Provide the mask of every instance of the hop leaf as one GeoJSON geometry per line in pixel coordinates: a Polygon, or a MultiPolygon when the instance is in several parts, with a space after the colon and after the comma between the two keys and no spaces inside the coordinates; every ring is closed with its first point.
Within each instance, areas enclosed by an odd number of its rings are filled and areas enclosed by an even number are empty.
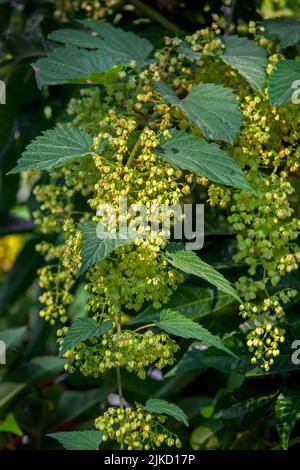
{"type": "Polygon", "coordinates": [[[135,236],[128,231],[127,237],[122,237],[118,232],[115,238],[110,238],[102,239],[97,236],[97,222],[87,222],[80,225],[83,236],[81,247],[81,253],[82,263],[78,273],[78,275],[82,274],[90,267],[102,261],[113,251],[119,247],[128,245],[133,243],[135,236]]]}
{"type": "Polygon", "coordinates": [[[84,131],[76,128],[55,128],[46,131],[31,142],[27,147],[18,162],[18,166],[11,170],[9,174],[17,173],[21,171],[30,170],[49,170],[60,167],[77,159],[88,155],[92,153],[92,139],[90,135],[84,131]]]}
{"type": "Polygon", "coordinates": [[[203,342],[208,345],[213,346],[226,352],[232,356],[236,357],[223,343],[218,337],[211,334],[207,329],[176,311],[165,309],[160,314],[160,320],[156,323],[159,327],[168,333],[177,336],[185,338],[197,339],[199,341],[203,342]]]}
{"type": "Polygon", "coordinates": [[[187,426],[189,425],[187,416],[181,408],[176,405],[165,400],[159,399],[148,399],[146,403],[144,408],[150,413],[164,414],[172,417],[178,421],[181,422],[187,426]]]}
{"type": "Polygon", "coordinates": [[[77,48],[69,44],[66,48],[62,47],[57,48],[46,57],[39,60],[33,65],[36,75],[37,82],[39,87],[62,84],[110,84],[116,81],[123,66],[118,64],[114,57],[108,56],[103,52],[99,51],[89,51],[77,48]]]}
{"type": "Polygon", "coordinates": [[[264,85],[266,77],[266,68],[268,61],[265,49],[249,39],[240,37],[236,35],[223,37],[223,42],[225,46],[225,50],[221,57],[223,61],[234,68],[256,89],[263,95],[264,85]]]}
{"type": "Polygon", "coordinates": [[[66,450],[98,450],[100,444],[102,440],[103,431],[89,430],[84,431],[74,431],[60,432],[48,434],[48,436],[56,440],[61,443],[66,450]]]}
{"type": "Polygon", "coordinates": [[[64,339],[63,345],[60,351],[60,355],[62,355],[68,350],[80,343],[88,340],[92,338],[101,336],[111,329],[114,323],[110,320],[106,321],[100,326],[90,318],[86,317],[75,319],[73,323],[69,329],[64,339]]]}
{"type": "Polygon", "coordinates": [[[235,289],[233,288],[228,280],[211,266],[200,259],[194,252],[190,251],[181,250],[173,253],[167,252],[166,257],[170,264],[176,268],[188,274],[196,276],[204,279],[214,285],[220,290],[232,296],[241,303],[242,302],[235,289]]]}
{"type": "Polygon", "coordinates": [[[171,164],[175,169],[190,170],[199,175],[207,177],[211,181],[243,189],[256,193],[246,179],[239,165],[223,150],[216,144],[212,143],[208,143],[204,140],[200,139],[189,133],[174,129],[171,131],[172,139],[165,142],[157,151],[158,155],[164,160],[171,164]]]}
{"type": "Polygon", "coordinates": [[[183,111],[193,124],[199,128],[207,139],[227,142],[233,144],[239,133],[242,125],[242,115],[234,94],[228,89],[221,85],[217,85],[210,83],[201,83],[194,85],[185,99],[179,100],[171,88],[165,84],[157,82],[156,88],[167,101],[178,107],[183,111]]]}

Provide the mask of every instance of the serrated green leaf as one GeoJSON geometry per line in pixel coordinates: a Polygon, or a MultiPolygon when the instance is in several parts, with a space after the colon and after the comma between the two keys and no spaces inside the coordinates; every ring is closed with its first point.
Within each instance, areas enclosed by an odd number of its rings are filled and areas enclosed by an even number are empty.
{"type": "Polygon", "coordinates": [[[255,42],[244,37],[240,37],[236,35],[226,36],[222,39],[225,46],[225,50],[221,57],[223,61],[234,68],[256,89],[263,95],[264,85],[266,77],[266,68],[268,61],[266,52],[264,48],[256,44],[255,42]]]}
{"type": "Polygon", "coordinates": [[[275,67],[275,69],[269,79],[268,84],[268,88],[269,98],[271,105],[276,107],[292,102],[295,94],[299,101],[300,68],[300,63],[293,60],[281,60],[275,67]]]}
{"type": "Polygon", "coordinates": [[[97,236],[97,222],[87,222],[80,225],[80,230],[82,231],[83,237],[81,245],[81,254],[82,262],[78,272],[78,276],[86,271],[90,267],[102,261],[112,252],[119,247],[131,244],[134,240],[134,236],[132,236],[128,232],[128,236],[124,238],[118,233],[116,234],[116,238],[110,238],[102,239],[97,236]]]}
{"type": "Polygon", "coordinates": [[[171,86],[163,82],[159,81],[158,81],[154,83],[154,87],[166,101],[180,108],[181,108],[181,104],[182,102],[176,95],[174,91],[171,86]]]}
{"type": "Polygon", "coordinates": [[[101,50],[103,46],[104,42],[99,36],[92,34],[92,32],[84,30],[67,28],[65,29],[60,29],[52,32],[48,35],[48,39],[69,45],[78,46],[76,47],[82,48],[93,49],[97,49],[101,50]]]}
{"type": "Polygon", "coordinates": [[[98,450],[100,444],[102,440],[103,431],[89,430],[83,431],[72,431],[60,432],[48,434],[48,436],[56,440],[61,443],[66,450],[98,450]]]}
{"type": "Polygon", "coordinates": [[[279,395],[275,405],[276,425],[277,429],[280,439],[281,445],[284,450],[288,450],[288,444],[291,433],[296,423],[300,418],[300,387],[293,387],[295,388],[286,389],[279,395]]]}
{"type": "Polygon", "coordinates": [[[270,19],[266,20],[261,23],[264,28],[265,28],[266,32],[264,35],[268,37],[272,41],[278,38],[280,40],[280,44],[282,48],[286,48],[293,45],[297,44],[300,40],[300,25],[299,21],[293,19],[281,18],[274,19],[270,19]]]}
{"type": "Polygon", "coordinates": [[[231,186],[253,192],[255,192],[246,179],[243,172],[237,162],[231,157],[215,143],[208,143],[203,139],[199,139],[192,134],[174,129],[171,132],[172,138],[164,143],[157,150],[158,155],[176,169],[189,170],[199,175],[207,177],[210,181],[231,186]]]}
{"type": "Polygon", "coordinates": [[[222,86],[211,83],[200,83],[193,86],[185,99],[179,100],[171,88],[167,85],[161,82],[156,82],[156,88],[167,101],[181,109],[193,124],[199,128],[207,139],[227,142],[233,144],[239,134],[242,124],[242,114],[234,94],[228,89],[222,86]]]}
{"type": "Polygon", "coordinates": [[[76,128],[56,128],[46,131],[31,142],[23,153],[18,162],[18,166],[13,169],[9,174],[27,170],[50,170],[71,162],[77,159],[91,154],[92,150],[92,137],[84,131],[76,128]]]}
{"type": "Polygon", "coordinates": [[[189,426],[187,414],[186,416],[185,412],[181,408],[176,405],[165,400],[160,399],[156,399],[148,399],[146,403],[144,408],[150,413],[154,413],[167,415],[172,417],[178,421],[181,422],[187,426],[189,426]]]}
{"type": "Polygon", "coordinates": [[[233,297],[242,304],[242,302],[240,298],[236,291],[225,277],[213,268],[208,264],[201,260],[193,251],[188,251],[183,250],[173,253],[167,252],[166,257],[171,265],[187,274],[196,276],[204,279],[210,283],[216,286],[219,290],[224,292],[233,297]]]}
{"type": "Polygon", "coordinates": [[[110,84],[116,82],[123,65],[118,65],[113,57],[108,56],[104,53],[100,51],[89,51],[77,48],[72,45],[65,47],[59,47],[45,57],[38,60],[33,66],[36,73],[36,77],[39,87],[51,85],[68,84],[110,84]]]}
{"type": "Polygon", "coordinates": [[[103,43],[101,49],[105,54],[117,57],[121,63],[125,63],[131,60],[135,60],[139,65],[143,65],[153,50],[153,45],[147,40],[130,31],[125,31],[120,28],[116,28],[107,22],[91,20],[87,20],[82,20],[81,24],[95,32],[103,39],[103,43]]]}
{"type": "Polygon", "coordinates": [[[101,53],[110,58],[117,64],[121,63],[125,65],[131,60],[135,60],[140,65],[144,64],[147,58],[153,50],[152,44],[147,40],[130,31],[126,31],[114,27],[110,24],[102,21],[87,20],[83,20],[79,22],[92,31],[86,31],[71,29],[64,29],[52,32],[48,37],[53,40],[85,48],[94,49],[98,49],[101,53]]]}
{"type": "Polygon", "coordinates": [[[80,343],[88,340],[95,337],[100,337],[113,327],[113,322],[110,320],[106,321],[100,326],[92,319],[88,317],[84,317],[75,319],[64,338],[64,341],[60,351],[61,356],[68,350],[80,343]]]}
{"type": "Polygon", "coordinates": [[[230,356],[236,357],[223,343],[218,337],[210,333],[207,329],[176,311],[169,309],[161,311],[159,320],[157,324],[160,328],[170,334],[181,337],[185,338],[196,339],[210,346],[213,346],[228,353],[230,356]]]}

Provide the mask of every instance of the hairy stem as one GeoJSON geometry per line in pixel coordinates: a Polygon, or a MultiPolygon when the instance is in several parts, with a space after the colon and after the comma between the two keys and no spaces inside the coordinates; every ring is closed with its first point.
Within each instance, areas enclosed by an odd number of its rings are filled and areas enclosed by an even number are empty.
{"type": "Polygon", "coordinates": [[[130,3],[135,6],[143,13],[151,19],[160,24],[168,31],[175,33],[178,33],[180,29],[172,22],[170,21],[161,14],[154,9],[152,7],[140,0],[130,0],[130,3]]]}
{"type": "Polygon", "coordinates": [[[136,154],[137,154],[138,149],[140,144],[140,138],[138,138],[131,152],[127,162],[126,165],[129,166],[130,166],[134,159],[136,154]]]}
{"type": "MultiPolygon", "coordinates": [[[[120,367],[118,365],[116,368],[117,380],[118,396],[119,394],[120,408],[123,409],[124,407],[124,402],[123,397],[122,384],[120,367]]],[[[117,315],[117,331],[120,332],[121,332],[121,310],[122,309],[118,308],[117,315]]]]}
{"type": "Polygon", "coordinates": [[[139,327],[133,331],[137,332],[146,328],[148,328],[156,326],[156,324],[154,323],[148,323],[150,324],[146,324],[140,327],[139,327]]]}

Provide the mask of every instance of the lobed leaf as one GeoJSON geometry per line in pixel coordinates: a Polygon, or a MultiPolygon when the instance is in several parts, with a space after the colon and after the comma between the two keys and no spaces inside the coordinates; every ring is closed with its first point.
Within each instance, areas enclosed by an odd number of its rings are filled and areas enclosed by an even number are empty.
{"type": "Polygon", "coordinates": [[[134,240],[134,236],[132,236],[128,233],[127,237],[123,238],[119,233],[116,234],[116,238],[109,238],[103,239],[98,237],[97,232],[97,222],[92,222],[81,223],[80,228],[83,234],[83,237],[81,245],[81,256],[82,262],[78,274],[79,275],[85,272],[90,267],[102,261],[112,252],[117,248],[131,244],[134,240]]]}
{"type": "Polygon", "coordinates": [[[172,138],[164,143],[157,151],[158,155],[176,169],[189,170],[199,175],[207,177],[210,181],[242,189],[256,193],[246,179],[244,174],[237,162],[231,157],[215,143],[207,143],[204,139],[199,139],[192,134],[174,129],[171,132],[172,138]]]}
{"type": "Polygon", "coordinates": [[[266,20],[261,23],[266,31],[264,34],[266,36],[272,41],[279,39],[281,47],[284,49],[290,46],[294,46],[296,44],[300,41],[300,25],[299,21],[293,19],[281,18],[275,18],[266,20]]]}
{"type": "Polygon", "coordinates": [[[84,131],[76,128],[56,128],[46,131],[41,135],[34,139],[26,148],[18,162],[18,166],[11,170],[9,174],[30,170],[52,170],[77,159],[88,155],[92,153],[92,137],[84,131]]]}
{"type": "Polygon", "coordinates": [[[59,47],[45,57],[40,59],[33,65],[36,75],[37,83],[40,88],[51,85],[68,84],[101,84],[105,85],[113,83],[118,79],[119,73],[122,69],[122,65],[118,65],[114,57],[109,56],[100,51],[89,51],[78,48],[71,44],[66,47],[59,47]]]}
{"type": "Polygon", "coordinates": [[[211,83],[200,83],[193,86],[185,99],[179,100],[173,90],[167,85],[157,81],[156,88],[165,100],[178,107],[183,111],[191,122],[202,131],[203,135],[208,139],[226,142],[233,144],[240,132],[242,124],[242,114],[234,94],[228,89],[222,86],[211,83]]]}
{"type": "Polygon", "coordinates": [[[126,65],[129,61],[134,60],[140,65],[144,64],[147,58],[153,50],[152,44],[147,40],[130,31],[125,31],[119,28],[115,28],[110,24],[103,21],[87,20],[83,20],[79,22],[92,32],[73,29],[64,29],[52,32],[48,37],[53,40],[81,47],[92,49],[96,49],[102,54],[112,60],[116,64],[122,64],[126,65]]]}
{"type": "Polygon", "coordinates": [[[300,63],[293,60],[288,60],[284,59],[279,62],[275,67],[275,69],[269,79],[268,84],[268,88],[269,98],[271,105],[276,107],[292,102],[295,96],[299,104],[300,70],[300,63]]]}
{"type": "Polygon", "coordinates": [[[89,430],[83,431],[70,431],[60,432],[48,434],[48,436],[56,440],[63,445],[66,450],[98,450],[100,444],[102,440],[103,431],[89,430]]]}
{"type": "Polygon", "coordinates": [[[268,61],[266,51],[263,47],[256,44],[255,42],[244,37],[240,37],[236,35],[224,36],[223,41],[225,46],[225,50],[221,57],[223,61],[235,69],[256,89],[263,95],[264,85],[266,78],[266,68],[268,61]]]}

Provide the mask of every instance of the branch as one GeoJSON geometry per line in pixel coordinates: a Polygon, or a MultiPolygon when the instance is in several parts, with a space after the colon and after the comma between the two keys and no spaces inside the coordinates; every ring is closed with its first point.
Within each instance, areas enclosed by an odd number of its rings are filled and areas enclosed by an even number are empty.
{"type": "Polygon", "coordinates": [[[166,30],[174,33],[178,33],[180,30],[174,23],[170,21],[150,6],[144,3],[143,1],[139,0],[129,0],[131,4],[135,6],[142,12],[151,19],[156,22],[162,25],[166,30]]]}

